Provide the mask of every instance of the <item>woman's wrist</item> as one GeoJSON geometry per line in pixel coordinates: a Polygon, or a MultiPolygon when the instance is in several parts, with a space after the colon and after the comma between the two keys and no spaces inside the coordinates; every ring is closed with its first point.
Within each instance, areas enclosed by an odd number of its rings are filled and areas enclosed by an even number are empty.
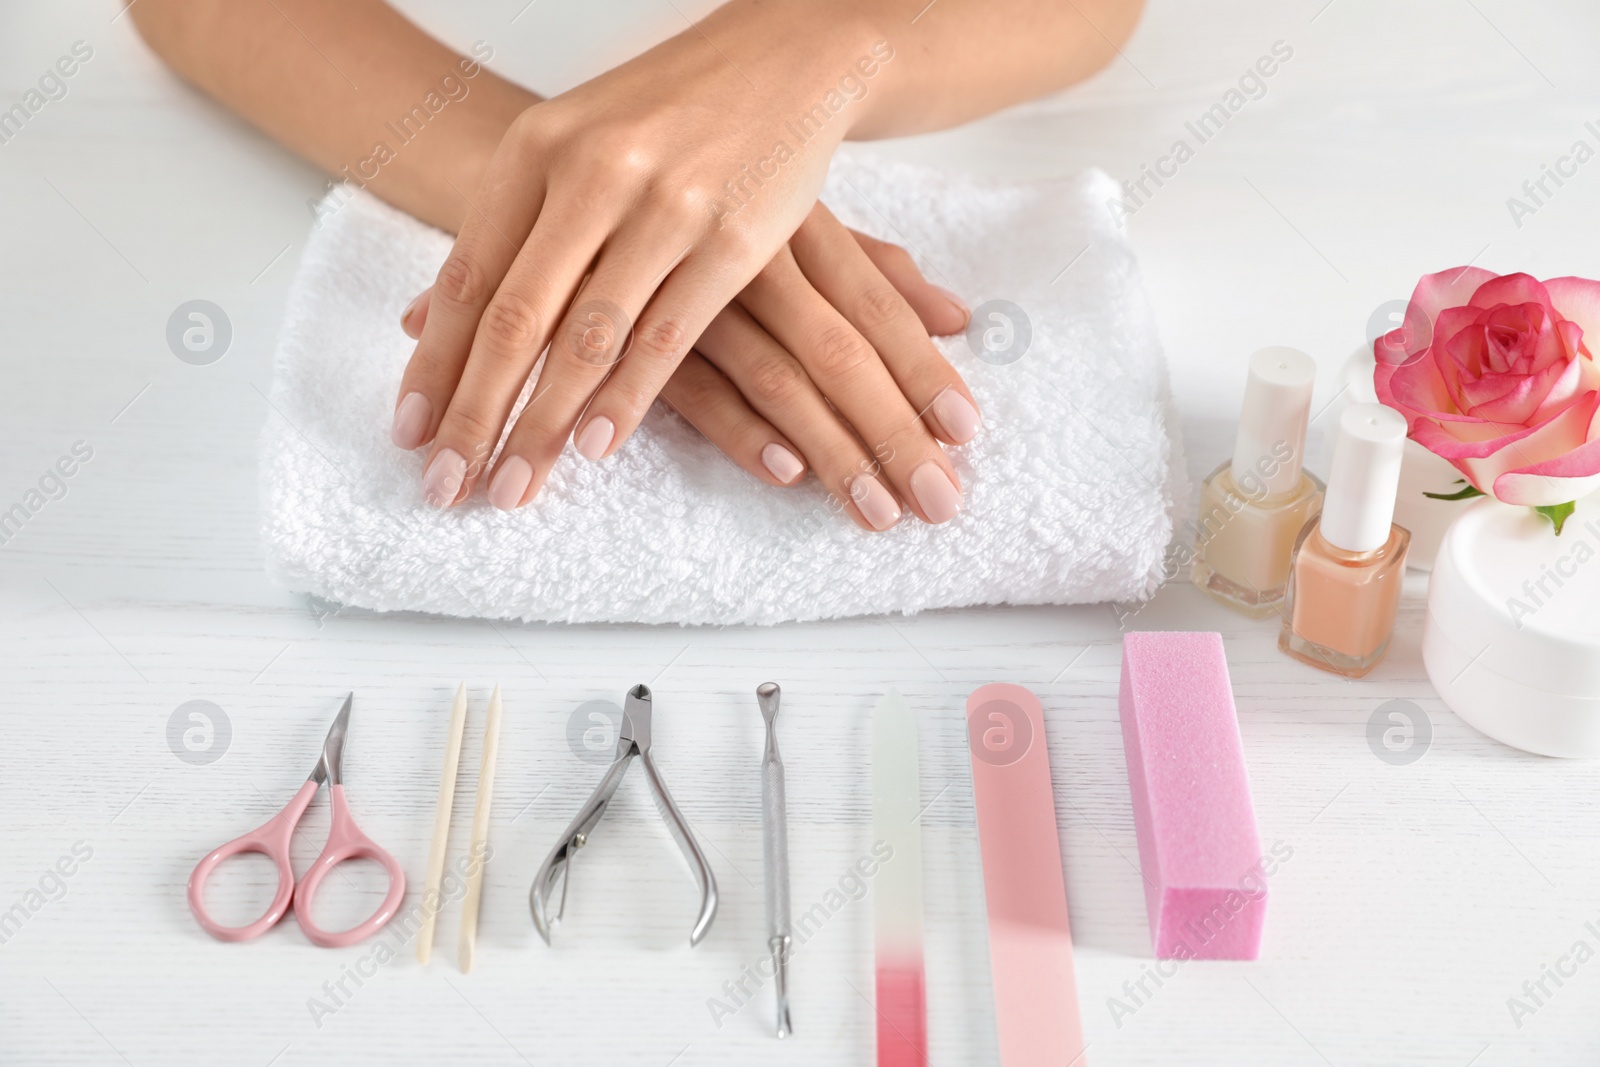
{"type": "Polygon", "coordinates": [[[732,0],[682,36],[709,41],[735,67],[751,92],[767,96],[773,103],[778,135],[825,140],[830,151],[849,136],[858,123],[870,120],[896,51],[870,5],[853,2],[818,3],[814,0],[732,0]]]}

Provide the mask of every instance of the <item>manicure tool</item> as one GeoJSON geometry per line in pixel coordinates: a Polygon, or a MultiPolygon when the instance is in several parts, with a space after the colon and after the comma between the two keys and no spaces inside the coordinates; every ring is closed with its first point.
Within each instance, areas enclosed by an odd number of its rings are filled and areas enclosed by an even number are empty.
{"type": "Polygon", "coordinates": [[[458,965],[463,973],[470,972],[473,963],[476,933],[484,870],[487,860],[489,824],[493,785],[495,774],[502,707],[501,688],[496,685],[489,702],[485,724],[481,767],[478,781],[474,817],[468,855],[474,861],[469,868],[460,926],[458,949],[458,965]]]}
{"type": "Polygon", "coordinates": [[[649,687],[639,683],[627,692],[614,760],[593,793],[540,867],[530,892],[530,904],[536,928],[548,945],[551,941],[551,926],[563,918],[573,855],[587,843],[590,834],[602,818],[632,759],[639,757],[661,813],[690,866],[702,894],[701,908],[690,935],[690,946],[697,944],[709,929],[717,910],[718,896],[714,876],[685,819],[671,797],[650,754],[652,697],[649,687]],[[553,920],[549,915],[550,898],[557,880],[561,880],[561,895],[553,920]]]}
{"type": "Polygon", "coordinates": [[[917,728],[914,713],[899,692],[891,689],[877,706],[873,718],[872,772],[874,839],[889,845],[891,858],[882,865],[875,881],[877,1060],[879,1067],[926,1067],[927,1057],[923,935],[922,858],[920,828],[920,784],[917,728]]]}
{"type": "Polygon", "coordinates": [[[1074,971],[1074,957],[1042,707],[1036,696],[1021,686],[996,683],[977,688],[967,701],[967,719],[985,892],[1000,1061],[1006,1067],[1045,1065],[1084,1067],[1084,1043],[1074,971]]]}
{"type": "Polygon", "coordinates": [[[342,782],[342,757],[353,698],[353,692],[345,700],[325,738],[317,764],[308,779],[282,811],[261,826],[213,850],[196,865],[188,881],[187,900],[202,929],[222,941],[244,941],[259,937],[283,918],[293,900],[297,921],[309,940],[324,947],[347,947],[365,939],[386,924],[395,914],[403,898],[406,880],[400,864],[361,832],[350,815],[342,782]],[[248,925],[233,928],[216,922],[205,912],[204,884],[219,862],[242,853],[260,853],[272,860],[278,869],[279,881],[275,897],[263,916],[248,925]],[[339,863],[356,858],[374,859],[384,867],[389,877],[389,891],[377,910],[365,921],[346,931],[325,931],[315,925],[311,917],[313,899],[324,877],[339,863]],[[296,887],[290,856],[292,834],[322,783],[328,783],[332,821],[326,846],[296,887]]]}
{"type": "Polygon", "coordinates": [[[766,726],[766,739],[762,765],[763,795],[765,898],[769,945],[774,964],[777,1003],[776,1034],[780,1039],[792,1033],[786,981],[787,960],[792,946],[786,814],[785,771],[778,749],[775,728],[781,692],[777,683],[767,682],[755,691],[766,726]]]}
{"type": "Polygon", "coordinates": [[[459,686],[453,702],[438,796],[435,821],[422,900],[422,923],[418,934],[417,957],[420,964],[429,962],[438,912],[442,906],[441,889],[456,780],[458,771],[467,706],[465,686],[463,681],[459,686]]]}

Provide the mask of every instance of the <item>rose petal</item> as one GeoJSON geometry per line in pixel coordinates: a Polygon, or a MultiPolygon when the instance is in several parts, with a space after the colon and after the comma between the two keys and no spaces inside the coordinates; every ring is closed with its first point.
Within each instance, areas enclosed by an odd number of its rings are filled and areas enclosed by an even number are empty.
{"type": "Polygon", "coordinates": [[[1600,282],[1576,277],[1562,277],[1548,280],[1544,284],[1554,306],[1563,317],[1576,323],[1587,337],[1600,338],[1600,282]]]}
{"type": "Polygon", "coordinates": [[[1497,276],[1484,268],[1468,266],[1422,276],[1418,282],[1411,297],[1405,318],[1408,351],[1415,354],[1428,348],[1432,342],[1434,321],[1444,310],[1465,305],[1476,290],[1497,276]]]}
{"type": "MultiPolygon", "coordinates": [[[[1600,392],[1591,392],[1562,412],[1540,426],[1504,434],[1500,437],[1469,443],[1456,441],[1451,456],[1425,442],[1419,441],[1456,465],[1476,487],[1486,492],[1494,491],[1498,479],[1509,472],[1524,472],[1561,459],[1565,455],[1585,447],[1600,401],[1600,392]]],[[[1560,490],[1531,488],[1526,481],[1514,482],[1518,497],[1550,495],[1560,490]]],[[[1569,496],[1547,502],[1561,503],[1574,498],[1569,496]]]]}
{"type": "Polygon", "coordinates": [[[1483,283],[1473,294],[1469,302],[1472,306],[1480,308],[1492,308],[1498,305],[1513,305],[1533,303],[1546,307],[1554,307],[1546,286],[1527,273],[1516,273],[1491,278],[1483,283]]]}
{"type": "Polygon", "coordinates": [[[1484,390],[1486,399],[1474,406],[1472,413],[1491,422],[1506,424],[1536,425],[1566,405],[1558,403],[1546,404],[1547,399],[1562,376],[1572,364],[1551,366],[1542,372],[1528,375],[1499,375],[1480,380],[1476,387],[1484,390]],[[1536,418],[1536,413],[1542,410],[1549,412],[1545,418],[1536,418]],[[1501,390],[1501,395],[1494,397],[1487,395],[1495,389],[1501,390]]]}
{"type": "Polygon", "coordinates": [[[1398,366],[1389,366],[1380,361],[1375,373],[1374,384],[1381,402],[1412,417],[1444,411],[1454,411],[1454,405],[1431,359],[1424,358],[1398,366]]]}
{"type": "Polygon", "coordinates": [[[1580,499],[1600,488],[1600,436],[1556,458],[1501,474],[1493,483],[1493,495],[1505,503],[1533,506],[1549,506],[1580,499]]]}
{"type": "Polygon", "coordinates": [[[1600,382],[1588,381],[1586,371],[1593,372],[1596,377],[1600,377],[1600,372],[1587,357],[1577,357],[1562,367],[1560,375],[1552,382],[1548,393],[1538,409],[1526,420],[1531,424],[1536,424],[1550,417],[1557,411],[1571,403],[1578,396],[1595,388],[1600,382]]]}

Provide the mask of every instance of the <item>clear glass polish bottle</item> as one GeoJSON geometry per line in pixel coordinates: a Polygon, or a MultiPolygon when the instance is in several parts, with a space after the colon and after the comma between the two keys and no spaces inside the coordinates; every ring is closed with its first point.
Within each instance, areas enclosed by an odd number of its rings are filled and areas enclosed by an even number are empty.
{"type": "Polygon", "coordinates": [[[1392,522],[1407,429],[1405,418],[1391,408],[1375,404],[1356,404],[1342,412],[1322,513],[1307,523],[1295,545],[1287,607],[1279,642],[1280,650],[1313,666],[1349,677],[1359,677],[1371,671],[1385,655],[1395,624],[1410,540],[1410,532],[1392,522]]]}
{"type": "Polygon", "coordinates": [[[1302,467],[1316,365],[1308,355],[1289,347],[1269,347],[1256,352],[1251,359],[1233,457],[1213,471],[1202,484],[1191,578],[1197,587],[1221,603],[1253,617],[1265,617],[1280,609],[1287,590],[1290,560],[1296,537],[1321,505],[1323,485],[1302,467]]]}

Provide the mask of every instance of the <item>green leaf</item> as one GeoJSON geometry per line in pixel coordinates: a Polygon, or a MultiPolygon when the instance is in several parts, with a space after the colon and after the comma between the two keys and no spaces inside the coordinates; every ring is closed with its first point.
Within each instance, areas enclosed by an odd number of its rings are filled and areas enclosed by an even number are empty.
{"type": "Polygon", "coordinates": [[[1431,499],[1449,501],[1463,500],[1485,495],[1482,491],[1467,483],[1465,479],[1457,479],[1455,484],[1463,484],[1464,488],[1452,494],[1444,494],[1423,492],[1424,496],[1431,499]]]}
{"type": "Polygon", "coordinates": [[[1562,504],[1534,507],[1534,510],[1552,522],[1556,535],[1560,536],[1563,530],[1565,522],[1575,511],[1575,501],[1570,501],[1562,504]]]}

